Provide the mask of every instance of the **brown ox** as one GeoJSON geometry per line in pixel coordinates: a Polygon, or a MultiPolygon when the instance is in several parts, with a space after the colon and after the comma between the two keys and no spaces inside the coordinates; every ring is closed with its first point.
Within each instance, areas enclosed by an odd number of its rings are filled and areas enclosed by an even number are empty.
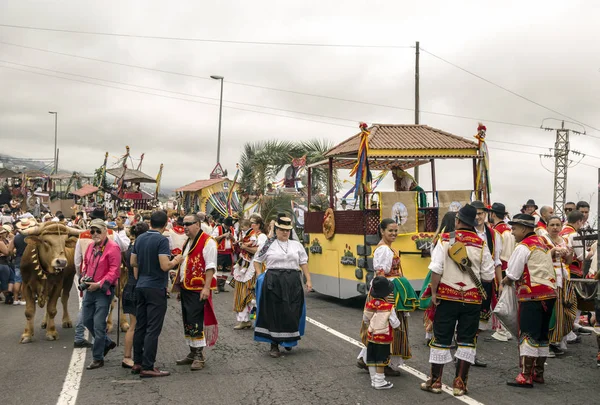
{"type": "Polygon", "coordinates": [[[47,328],[45,337],[49,340],[58,340],[58,334],[55,327],[54,319],[56,315],[58,298],[60,295],[63,307],[62,328],[71,328],[72,324],[68,311],[68,297],[74,281],[75,270],[74,261],[74,249],[77,239],[70,236],[78,236],[81,231],[55,222],[51,222],[26,230],[22,233],[27,236],[26,240],[27,244],[21,263],[21,270],[23,281],[23,292],[26,303],[25,315],[27,320],[25,330],[21,337],[21,343],[30,343],[34,334],[35,300],[37,295],[38,304],[42,309],[47,301],[47,309],[45,319],[42,324],[42,328],[47,328]]]}

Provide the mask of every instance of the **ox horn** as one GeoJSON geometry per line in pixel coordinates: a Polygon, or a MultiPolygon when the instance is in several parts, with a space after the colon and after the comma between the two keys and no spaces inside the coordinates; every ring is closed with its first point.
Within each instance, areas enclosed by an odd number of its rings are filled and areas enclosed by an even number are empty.
{"type": "Polygon", "coordinates": [[[28,236],[40,235],[41,227],[38,225],[36,225],[36,226],[20,231],[23,235],[28,236]]]}
{"type": "Polygon", "coordinates": [[[70,227],[67,227],[68,235],[71,236],[78,236],[82,233],[85,231],[83,229],[79,229],[70,227]]]}

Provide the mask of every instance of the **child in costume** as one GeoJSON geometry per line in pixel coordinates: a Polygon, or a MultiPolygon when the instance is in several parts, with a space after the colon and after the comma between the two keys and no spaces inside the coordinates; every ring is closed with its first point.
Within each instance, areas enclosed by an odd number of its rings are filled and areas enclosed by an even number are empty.
{"type": "Polygon", "coordinates": [[[393,304],[386,302],[385,298],[393,292],[393,285],[386,277],[378,276],[373,279],[370,295],[372,299],[366,303],[363,315],[363,321],[368,324],[367,347],[366,365],[368,366],[371,379],[371,386],[377,390],[393,388],[393,384],[385,380],[384,369],[389,363],[390,359],[390,347],[393,340],[392,329],[400,327],[400,322],[396,314],[393,304]]]}

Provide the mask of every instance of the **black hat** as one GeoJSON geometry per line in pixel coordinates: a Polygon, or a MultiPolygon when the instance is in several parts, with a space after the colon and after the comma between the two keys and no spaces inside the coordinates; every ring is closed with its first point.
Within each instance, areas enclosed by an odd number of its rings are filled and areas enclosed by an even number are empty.
{"type": "Polygon", "coordinates": [[[504,204],[500,203],[493,203],[490,209],[488,209],[488,211],[493,212],[497,214],[502,217],[506,216],[508,213],[504,204]]]}
{"type": "Polygon", "coordinates": [[[477,200],[472,202],[469,204],[477,209],[487,210],[485,209],[487,209],[484,203],[480,201],[477,200]]]}
{"type": "Polygon", "coordinates": [[[95,208],[90,215],[90,218],[93,219],[100,219],[105,220],[105,213],[104,209],[100,208],[95,208]]]}
{"type": "Polygon", "coordinates": [[[373,279],[370,293],[371,297],[375,298],[379,298],[381,299],[385,298],[393,292],[393,284],[386,278],[382,276],[378,276],[373,279]]]}
{"type": "Polygon", "coordinates": [[[534,206],[534,207],[537,211],[538,207],[533,199],[529,199],[526,204],[524,204],[522,208],[525,209],[525,207],[530,206],[534,206]]]}
{"type": "Polygon", "coordinates": [[[476,220],[477,210],[473,205],[467,204],[459,210],[457,216],[459,220],[469,226],[474,227],[476,226],[476,220]]]}
{"type": "Polygon", "coordinates": [[[533,216],[526,214],[516,214],[516,216],[515,214],[510,222],[509,220],[509,225],[522,225],[527,227],[534,228],[536,227],[535,219],[533,216]]]}

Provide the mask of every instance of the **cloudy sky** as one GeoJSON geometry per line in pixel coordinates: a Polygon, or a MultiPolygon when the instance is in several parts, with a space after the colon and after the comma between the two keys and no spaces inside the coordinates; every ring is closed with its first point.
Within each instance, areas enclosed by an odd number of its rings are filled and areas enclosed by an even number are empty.
{"type": "MultiPolygon", "coordinates": [[[[598,50],[600,3],[593,1],[506,1],[502,2],[452,1],[393,2],[389,1],[188,1],[45,1],[3,0],[0,5],[0,151],[19,157],[51,158],[53,154],[54,117],[47,111],[57,111],[61,168],[91,172],[101,164],[105,150],[113,163],[129,144],[135,157],[145,152],[144,171],[154,176],[164,162],[163,186],[173,188],[207,177],[216,161],[219,83],[209,75],[225,76],[221,162],[232,173],[244,142],[257,140],[325,138],[336,144],[357,132],[357,122],[414,123],[414,43],[419,40],[424,51],[421,58],[421,123],[472,139],[479,119],[487,125],[491,156],[493,199],[506,202],[512,212],[527,199],[534,198],[539,205],[553,202],[553,160],[538,157],[554,145],[555,134],[538,129],[540,125],[557,126],[561,121],[542,120],[552,118],[578,122],[565,124],[588,135],[572,135],[571,147],[588,155],[569,171],[568,199],[587,198],[596,191],[597,169],[600,165],[600,54],[598,50]],[[445,59],[546,107],[524,100],[438,59],[445,59]],[[96,35],[10,27],[6,25],[125,35],[96,35]],[[272,90],[265,87],[370,103],[350,102],[272,90]],[[267,45],[277,43],[378,46],[368,47],[267,45]]],[[[439,165],[438,189],[469,188],[472,183],[470,162],[447,162],[439,165]]],[[[423,186],[429,189],[428,168],[422,169],[423,186]]]]}

